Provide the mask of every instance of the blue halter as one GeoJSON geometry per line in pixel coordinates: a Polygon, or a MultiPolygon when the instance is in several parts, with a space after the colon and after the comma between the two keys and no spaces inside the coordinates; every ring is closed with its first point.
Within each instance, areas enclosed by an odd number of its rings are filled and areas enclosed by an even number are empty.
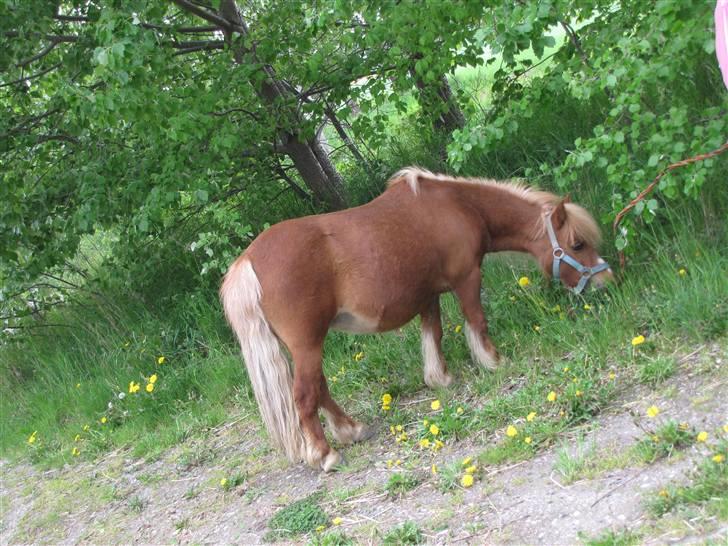
{"type": "Polygon", "coordinates": [[[547,231],[553,250],[552,280],[559,283],[560,277],[560,267],[562,261],[574,268],[580,273],[581,277],[577,285],[572,288],[566,287],[575,294],[580,294],[594,275],[609,268],[609,264],[605,262],[592,267],[587,267],[568,254],[559,244],[551,219],[552,213],[549,213],[546,217],[546,225],[547,231]]]}

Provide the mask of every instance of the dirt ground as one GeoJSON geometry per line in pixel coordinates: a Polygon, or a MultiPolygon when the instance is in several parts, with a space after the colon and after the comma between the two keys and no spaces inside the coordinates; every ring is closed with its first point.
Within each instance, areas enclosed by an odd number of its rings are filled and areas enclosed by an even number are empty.
{"type": "MultiPolygon", "coordinates": [[[[101,460],[43,472],[29,465],[1,462],[0,498],[2,544],[31,543],[76,544],[134,543],[139,544],[253,544],[263,542],[270,518],[282,507],[322,490],[321,506],[331,518],[342,518],[339,524],[291,540],[299,544],[324,536],[334,527],[359,543],[376,545],[389,530],[408,521],[416,523],[429,544],[574,544],[610,531],[639,533],[641,544],[728,542],[728,523],[697,509],[672,513],[656,520],[645,509],[646,499],[669,484],[689,482],[691,470],[710,455],[707,445],[698,443],[653,464],[639,463],[625,455],[645,433],[637,427],[631,412],[641,415],[653,403],[661,409],[660,419],[687,422],[697,430],[716,431],[728,421],[728,357],[724,346],[703,346],[682,358],[678,374],[656,388],[633,387],[593,422],[564,436],[561,443],[539,452],[533,459],[483,468],[472,488],[456,487],[443,493],[438,487],[439,477],[427,472],[430,461],[403,458],[400,467],[421,467],[419,485],[395,498],[387,495],[386,484],[397,467],[389,468],[386,461],[403,456],[384,427],[372,441],[344,450],[348,464],[342,471],[326,475],[302,466],[291,466],[265,446],[258,426],[247,421],[233,422],[174,448],[155,461],[135,460],[123,452],[110,453],[101,460]],[[567,485],[559,468],[559,459],[586,450],[593,471],[567,485]],[[235,468],[245,477],[229,491],[219,485],[222,478],[230,479],[235,468]]],[[[437,463],[441,468],[483,451],[494,438],[471,438],[448,445],[438,454],[437,463]]]]}

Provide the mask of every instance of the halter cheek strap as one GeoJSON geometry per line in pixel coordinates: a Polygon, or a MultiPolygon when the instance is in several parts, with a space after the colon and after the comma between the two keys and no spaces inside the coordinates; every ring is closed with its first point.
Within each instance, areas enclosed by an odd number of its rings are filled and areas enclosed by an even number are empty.
{"type": "Polygon", "coordinates": [[[609,268],[609,264],[604,262],[593,267],[587,267],[568,254],[559,244],[552,222],[552,213],[549,213],[546,218],[546,225],[547,231],[553,250],[552,280],[559,283],[560,277],[560,267],[562,261],[569,265],[578,271],[581,276],[579,281],[575,287],[568,289],[577,295],[581,293],[594,275],[609,268]]]}

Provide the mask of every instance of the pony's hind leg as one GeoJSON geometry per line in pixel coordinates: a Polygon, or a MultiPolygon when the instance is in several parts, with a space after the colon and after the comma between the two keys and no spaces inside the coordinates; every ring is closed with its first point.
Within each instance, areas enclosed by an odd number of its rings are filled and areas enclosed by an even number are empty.
{"type": "Polygon", "coordinates": [[[305,457],[308,464],[315,468],[321,468],[328,473],[341,461],[341,456],[327,444],[322,425],[318,416],[318,409],[321,403],[323,373],[322,368],[322,345],[315,347],[290,349],[294,364],[294,398],[302,431],[306,441],[305,457]]]}
{"type": "Polygon", "coordinates": [[[356,421],[346,414],[336,402],[331,397],[325,377],[322,377],[320,398],[321,400],[321,406],[329,428],[335,440],[342,444],[350,444],[368,439],[373,434],[373,429],[362,423],[356,421]]]}
{"type": "Polygon", "coordinates": [[[475,267],[462,283],[455,287],[455,293],[459,300],[466,322],[465,329],[466,337],[473,359],[486,368],[495,369],[500,359],[499,355],[488,334],[488,324],[483,312],[480,300],[481,272],[479,267],[475,267]]]}
{"type": "Polygon", "coordinates": [[[452,378],[447,371],[447,365],[442,352],[441,343],[443,333],[442,328],[440,311],[439,296],[435,296],[427,308],[421,315],[421,341],[424,364],[424,379],[426,384],[431,388],[440,387],[446,387],[451,384],[452,378]]]}

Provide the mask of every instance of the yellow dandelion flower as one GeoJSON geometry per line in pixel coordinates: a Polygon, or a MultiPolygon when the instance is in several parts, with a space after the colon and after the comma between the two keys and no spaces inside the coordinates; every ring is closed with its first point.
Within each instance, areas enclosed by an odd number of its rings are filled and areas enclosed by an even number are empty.
{"type": "Polygon", "coordinates": [[[36,439],[37,431],[33,431],[31,435],[28,437],[27,442],[28,444],[32,444],[36,442],[36,439]]]}
{"type": "Polygon", "coordinates": [[[332,520],[332,524],[338,526],[339,524],[340,526],[343,521],[341,517],[336,517],[332,520]]]}
{"type": "Polygon", "coordinates": [[[567,366],[566,365],[563,369],[564,374],[565,373],[568,372],[570,368],[567,366]]]}
{"type": "Polygon", "coordinates": [[[81,437],[80,434],[76,434],[74,438],[74,442],[76,442],[80,441],[81,437]]]}
{"type": "Polygon", "coordinates": [[[458,415],[462,415],[464,413],[464,409],[461,407],[457,407],[456,412],[458,415]]]}
{"type": "Polygon", "coordinates": [[[419,441],[419,446],[422,448],[428,448],[430,445],[430,440],[426,438],[424,438],[419,441]]]}
{"type": "Polygon", "coordinates": [[[438,468],[436,464],[432,464],[431,469],[432,474],[435,475],[438,473],[438,468]]]}
{"type": "Polygon", "coordinates": [[[460,333],[462,330],[462,325],[458,324],[459,325],[456,325],[454,329],[455,333],[460,333]]]}
{"type": "Polygon", "coordinates": [[[724,462],[725,458],[726,457],[722,454],[717,454],[712,457],[712,461],[713,461],[716,463],[720,463],[724,462]]]}
{"type": "Polygon", "coordinates": [[[539,332],[540,332],[541,328],[539,325],[534,325],[533,327],[534,331],[539,332]]]}
{"type": "Polygon", "coordinates": [[[434,441],[433,448],[436,452],[437,451],[443,447],[445,446],[444,442],[438,439],[437,439],[434,441]]]}
{"type": "Polygon", "coordinates": [[[588,311],[592,309],[592,307],[588,304],[584,304],[583,309],[586,311],[588,311]]]}
{"type": "Polygon", "coordinates": [[[132,380],[129,384],[129,394],[133,394],[139,391],[140,389],[140,384],[133,381],[132,380]]]}
{"type": "Polygon", "coordinates": [[[687,275],[687,271],[683,268],[680,268],[678,271],[678,275],[681,277],[685,277],[687,275]]]}
{"type": "Polygon", "coordinates": [[[392,401],[392,397],[391,394],[387,393],[386,393],[382,395],[382,405],[390,405],[392,401]]]}
{"type": "Polygon", "coordinates": [[[530,280],[527,276],[523,276],[518,279],[518,283],[520,287],[524,288],[530,284],[530,280]]]}
{"type": "Polygon", "coordinates": [[[518,435],[518,431],[516,427],[512,425],[509,425],[506,430],[506,435],[511,438],[514,437],[518,435]]]}
{"type": "Polygon", "coordinates": [[[395,435],[395,427],[392,425],[390,425],[390,431],[392,435],[395,435]]]}
{"type": "Polygon", "coordinates": [[[354,355],[354,359],[356,362],[360,362],[364,357],[365,355],[363,351],[362,351],[360,352],[359,352],[354,355]]]}
{"type": "Polygon", "coordinates": [[[152,374],[149,378],[148,382],[153,384],[156,383],[156,382],[158,378],[157,374],[152,374]]]}
{"type": "Polygon", "coordinates": [[[535,412],[531,412],[527,415],[526,420],[529,422],[535,421],[534,420],[537,415],[537,413],[535,412]]]}
{"type": "Polygon", "coordinates": [[[614,380],[616,377],[616,373],[614,372],[610,372],[608,376],[610,380],[614,380]]]}
{"type": "Polygon", "coordinates": [[[164,363],[166,360],[167,359],[163,356],[159,356],[157,359],[157,363],[160,365],[164,364],[164,363]]]}
{"type": "Polygon", "coordinates": [[[80,455],[80,451],[77,447],[73,447],[72,452],[72,456],[78,456],[80,455]]]}
{"type": "Polygon", "coordinates": [[[474,483],[474,479],[473,475],[469,474],[464,474],[461,479],[461,483],[462,487],[467,488],[471,487],[474,483]]]}
{"type": "Polygon", "coordinates": [[[659,496],[667,498],[668,496],[669,498],[669,492],[665,489],[661,489],[658,493],[659,496]]]}
{"type": "Polygon", "coordinates": [[[550,391],[547,396],[547,400],[550,402],[555,402],[557,397],[555,391],[550,391]]]}
{"type": "Polygon", "coordinates": [[[397,459],[396,461],[395,459],[394,465],[397,466],[401,465],[402,462],[401,459],[397,459]]]}
{"type": "Polygon", "coordinates": [[[391,407],[388,405],[383,405],[382,408],[383,411],[390,411],[391,407]]]}
{"type": "Polygon", "coordinates": [[[565,416],[565,412],[564,410],[560,410],[559,412],[559,416],[561,417],[565,416]]]}
{"type": "Polygon", "coordinates": [[[728,433],[728,424],[724,424],[722,428],[725,433],[728,433]]]}
{"type": "Polygon", "coordinates": [[[324,525],[318,525],[320,526],[316,527],[316,532],[319,533],[323,532],[326,528],[326,526],[324,525]]]}
{"type": "Polygon", "coordinates": [[[226,478],[222,478],[220,481],[220,485],[221,487],[225,487],[227,485],[228,481],[226,478]]]}
{"type": "Polygon", "coordinates": [[[83,431],[88,431],[90,428],[91,427],[87,424],[85,424],[83,428],[83,431]]]}
{"type": "Polygon", "coordinates": [[[423,421],[423,425],[424,427],[428,427],[429,423],[429,420],[428,419],[424,419],[423,421]]]}
{"type": "Polygon", "coordinates": [[[81,387],[81,384],[79,383],[77,383],[76,386],[77,389],[81,387]]]}
{"type": "Polygon", "coordinates": [[[150,393],[153,392],[153,391],[155,387],[154,383],[148,383],[145,388],[146,392],[150,393]]]}
{"type": "Polygon", "coordinates": [[[429,426],[429,431],[433,436],[437,436],[439,434],[440,430],[438,426],[439,425],[433,424],[429,426]]]}
{"type": "Polygon", "coordinates": [[[402,432],[403,430],[403,426],[400,424],[399,424],[395,426],[395,430],[398,432],[402,432]]]}
{"type": "Polygon", "coordinates": [[[580,390],[576,390],[575,395],[577,397],[581,397],[583,394],[584,393],[580,390]]]}
{"type": "Polygon", "coordinates": [[[398,440],[399,441],[403,441],[401,442],[407,441],[408,437],[407,433],[405,432],[403,432],[399,435],[398,440]]]}
{"type": "Polygon", "coordinates": [[[632,347],[633,346],[637,346],[645,342],[645,338],[643,335],[639,335],[635,337],[631,340],[632,347]]]}
{"type": "Polygon", "coordinates": [[[468,474],[474,474],[477,470],[477,465],[472,465],[465,468],[465,473],[468,474]]]}
{"type": "Polygon", "coordinates": [[[386,463],[388,468],[392,468],[394,461],[390,459],[386,461],[386,463]]]}
{"type": "Polygon", "coordinates": [[[524,442],[527,444],[531,444],[532,442],[532,438],[529,436],[528,436],[524,438],[524,442]]]}
{"type": "Polygon", "coordinates": [[[431,404],[431,409],[434,411],[436,411],[440,409],[441,408],[441,404],[439,400],[434,400],[431,404]]]}
{"type": "Polygon", "coordinates": [[[108,419],[106,418],[108,417],[104,416],[100,419],[101,424],[106,424],[108,419]]]}
{"type": "Polygon", "coordinates": [[[647,413],[648,417],[653,418],[657,416],[660,412],[659,408],[657,406],[653,405],[647,409],[647,413]]]}
{"type": "Polygon", "coordinates": [[[705,442],[708,438],[708,433],[705,431],[701,431],[697,436],[697,438],[696,438],[698,442],[705,442]]]}
{"type": "Polygon", "coordinates": [[[466,457],[462,462],[462,466],[464,466],[465,467],[470,465],[472,461],[472,457],[466,457]]]}

